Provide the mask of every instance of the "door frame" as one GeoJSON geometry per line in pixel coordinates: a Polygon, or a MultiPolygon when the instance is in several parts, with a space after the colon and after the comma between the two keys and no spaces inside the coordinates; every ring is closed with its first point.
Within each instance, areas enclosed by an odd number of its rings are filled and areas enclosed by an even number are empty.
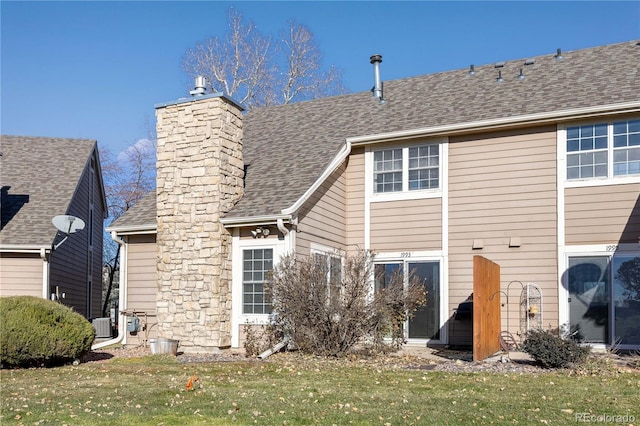
{"type": "MultiPolygon", "coordinates": [[[[445,259],[441,251],[408,251],[404,252],[386,252],[376,253],[374,260],[374,264],[402,263],[405,268],[408,263],[431,262],[439,262],[439,290],[440,294],[439,309],[439,340],[419,338],[408,338],[408,319],[404,325],[404,334],[408,345],[409,345],[446,344],[448,341],[447,324],[448,300],[448,286],[446,281],[445,264],[445,259]]],[[[372,277],[371,284],[372,292],[374,288],[374,277],[372,277]]]]}
{"type": "MultiPolygon", "coordinates": [[[[579,245],[565,246],[562,252],[562,256],[563,261],[560,265],[559,298],[559,326],[568,326],[570,323],[570,313],[568,283],[568,279],[569,257],[609,257],[609,263],[615,255],[637,255],[640,251],[640,244],[609,244],[579,245]]],[[[619,344],[615,346],[615,342],[610,341],[603,344],[588,343],[591,347],[601,349],[612,347],[612,343],[616,348],[625,350],[630,349],[639,349],[640,345],[619,344]]],[[[609,310],[608,318],[609,324],[608,328],[609,340],[615,339],[615,308],[609,310]]],[[[613,303],[613,281],[611,281],[609,290],[610,302],[608,303],[613,303]]]]}

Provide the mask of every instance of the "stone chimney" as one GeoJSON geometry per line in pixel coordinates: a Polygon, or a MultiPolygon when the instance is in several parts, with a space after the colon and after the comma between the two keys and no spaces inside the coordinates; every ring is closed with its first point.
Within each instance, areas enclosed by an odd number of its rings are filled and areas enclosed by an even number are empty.
{"type": "Polygon", "coordinates": [[[220,94],[196,96],[156,106],[157,128],[157,232],[158,260],[157,333],[159,337],[180,340],[180,350],[186,352],[214,352],[231,344],[231,284],[232,278],[231,235],[220,223],[219,218],[231,209],[243,194],[242,108],[220,94]]]}

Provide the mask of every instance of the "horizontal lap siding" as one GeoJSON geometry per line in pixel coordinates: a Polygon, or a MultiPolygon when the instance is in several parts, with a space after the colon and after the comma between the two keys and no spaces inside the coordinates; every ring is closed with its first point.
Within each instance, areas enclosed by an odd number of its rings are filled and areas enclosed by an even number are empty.
{"type": "Polygon", "coordinates": [[[0,257],[0,297],[14,296],[19,295],[26,295],[38,297],[42,297],[42,284],[43,278],[42,274],[43,268],[43,261],[39,255],[30,256],[28,255],[16,255],[2,254],[0,257]]]}
{"type": "Polygon", "coordinates": [[[567,244],[601,244],[638,243],[640,236],[640,183],[573,188],[565,188],[565,238],[567,244]]]}
{"type": "Polygon", "coordinates": [[[342,164],[312,195],[299,214],[298,231],[296,235],[296,253],[303,255],[309,255],[311,242],[340,250],[344,249],[346,244],[345,233],[346,222],[345,213],[345,184],[346,164],[342,164]]]}
{"type": "Polygon", "coordinates": [[[379,202],[371,203],[370,211],[371,231],[371,249],[378,252],[395,251],[440,250],[442,246],[442,202],[441,198],[430,198],[425,199],[379,202]]]}
{"type": "MultiPolygon", "coordinates": [[[[148,332],[147,338],[156,338],[156,325],[157,273],[157,248],[154,235],[142,235],[140,236],[130,236],[128,241],[127,286],[127,311],[137,311],[146,312],[146,316],[142,313],[138,314],[142,325],[146,325],[148,332]]],[[[146,334],[145,331],[141,331],[135,336],[127,335],[127,344],[134,344],[141,343],[146,334]]]]}
{"type": "MultiPolygon", "coordinates": [[[[558,313],[557,248],[556,132],[554,126],[515,132],[501,132],[471,137],[450,138],[449,152],[449,316],[453,314],[459,303],[465,300],[473,291],[473,255],[481,255],[501,265],[501,287],[505,292],[511,280],[537,284],[543,290],[543,325],[557,324],[558,313]],[[509,247],[510,237],[520,237],[522,247],[509,247]],[[484,249],[472,250],[473,240],[482,240],[484,249]]],[[[502,324],[506,329],[508,311],[510,332],[518,332],[520,284],[510,285],[509,304],[502,309],[502,324]]],[[[503,304],[506,298],[501,296],[503,304]]]]}
{"type": "Polygon", "coordinates": [[[347,166],[346,193],[346,223],[347,221],[346,236],[347,244],[350,250],[360,248],[364,248],[364,234],[365,176],[364,148],[355,148],[349,157],[347,166]]]}
{"type": "MultiPolygon", "coordinates": [[[[57,286],[60,294],[64,293],[66,298],[59,300],[64,304],[73,307],[76,311],[89,318],[102,316],[100,310],[102,282],[102,217],[93,212],[93,251],[89,252],[89,234],[91,226],[89,203],[91,183],[91,175],[90,170],[87,166],[84,171],[66,213],[78,217],[85,222],[85,229],[73,234],[52,253],[50,260],[50,287],[53,292],[57,286]],[[92,287],[89,289],[89,270],[90,262],[93,262],[93,272],[91,276],[92,287]],[[88,294],[91,290],[91,306],[88,305],[88,294]],[[100,232],[96,233],[97,228],[100,232]]],[[[100,202],[95,198],[95,205],[100,202]]]]}

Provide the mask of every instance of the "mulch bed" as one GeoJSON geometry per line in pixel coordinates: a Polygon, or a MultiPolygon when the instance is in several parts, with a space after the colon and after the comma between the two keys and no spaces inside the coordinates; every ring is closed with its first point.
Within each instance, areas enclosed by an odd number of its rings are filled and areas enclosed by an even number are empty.
{"type": "MultiPolygon", "coordinates": [[[[275,354],[264,360],[260,360],[254,357],[247,357],[240,353],[229,351],[222,351],[218,353],[186,354],[179,352],[176,358],[181,363],[227,362],[278,362],[295,365],[299,368],[316,368],[322,365],[333,365],[341,363],[384,369],[403,369],[457,373],[488,372],[496,373],[523,374],[548,373],[555,370],[544,369],[529,360],[521,359],[510,360],[505,357],[482,361],[471,361],[471,352],[444,349],[435,353],[438,357],[426,357],[400,353],[392,354],[368,355],[356,354],[337,359],[317,357],[303,354],[299,352],[283,352],[275,354]]],[[[135,358],[150,355],[149,349],[145,347],[103,349],[89,352],[82,358],[81,362],[105,362],[117,358],[135,358]]],[[[609,356],[621,371],[629,371],[640,372],[640,364],[637,357],[609,356]]]]}

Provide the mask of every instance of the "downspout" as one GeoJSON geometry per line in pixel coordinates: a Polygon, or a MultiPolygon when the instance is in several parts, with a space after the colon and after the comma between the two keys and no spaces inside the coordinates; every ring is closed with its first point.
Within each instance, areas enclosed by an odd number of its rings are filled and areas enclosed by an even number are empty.
{"type": "Polygon", "coordinates": [[[284,225],[284,221],[282,218],[278,218],[277,221],[277,226],[281,233],[286,237],[289,233],[290,232],[288,228],[284,225]]]}
{"type": "Polygon", "coordinates": [[[285,248],[287,253],[291,253],[295,251],[295,232],[293,226],[295,225],[294,220],[291,221],[292,229],[291,231],[286,227],[282,218],[277,218],[277,226],[278,230],[282,233],[285,238],[286,243],[285,248]]]}
{"type": "Polygon", "coordinates": [[[49,260],[47,257],[47,249],[43,247],[44,248],[40,248],[40,256],[43,261],[42,272],[42,293],[43,299],[49,299],[50,296],[49,291],[49,260]]]}
{"type": "Polygon", "coordinates": [[[116,231],[111,231],[111,238],[119,245],[120,255],[119,291],[118,316],[118,333],[116,337],[112,339],[92,345],[91,349],[95,350],[121,342],[125,338],[126,316],[122,313],[126,308],[126,301],[127,303],[126,295],[127,291],[126,284],[126,262],[125,241],[118,237],[116,231]]]}

